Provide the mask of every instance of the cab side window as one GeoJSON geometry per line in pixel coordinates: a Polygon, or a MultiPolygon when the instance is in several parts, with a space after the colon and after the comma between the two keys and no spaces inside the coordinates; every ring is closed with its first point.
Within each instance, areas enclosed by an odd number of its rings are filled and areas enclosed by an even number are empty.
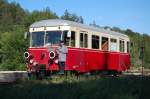
{"type": "Polygon", "coordinates": [[[63,34],[63,39],[66,46],[76,47],[75,46],[75,33],[76,35],[75,31],[71,31],[71,37],[68,37],[68,31],[64,31],[63,34]]]}
{"type": "Polygon", "coordinates": [[[70,37],[67,37],[67,35],[68,31],[64,31],[63,33],[63,37],[64,43],[66,46],[69,46],[70,37]]]}

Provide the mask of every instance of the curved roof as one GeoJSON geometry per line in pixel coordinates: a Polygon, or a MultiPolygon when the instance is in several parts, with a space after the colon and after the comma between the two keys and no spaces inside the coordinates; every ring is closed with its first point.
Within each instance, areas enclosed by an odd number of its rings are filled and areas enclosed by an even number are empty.
{"type": "Polygon", "coordinates": [[[112,31],[104,29],[104,28],[95,27],[83,24],[71,21],[59,19],[50,19],[48,20],[43,20],[36,22],[31,25],[30,24],[30,28],[34,28],[43,27],[48,26],[46,27],[55,26],[64,26],[62,25],[67,26],[73,26],[82,28],[86,29],[90,29],[91,30],[100,32],[113,35],[124,37],[128,38],[128,36],[124,34],[117,32],[112,31]]]}

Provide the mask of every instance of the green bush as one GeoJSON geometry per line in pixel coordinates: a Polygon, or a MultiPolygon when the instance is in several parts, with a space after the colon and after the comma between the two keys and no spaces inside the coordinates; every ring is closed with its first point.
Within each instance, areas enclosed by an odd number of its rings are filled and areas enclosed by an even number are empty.
{"type": "Polygon", "coordinates": [[[25,41],[23,37],[24,33],[24,31],[25,31],[23,27],[17,26],[19,27],[14,28],[17,30],[10,32],[6,32],[1,34],[1,46],[0,51],[2,59],[1,60],[0,68],[3,70],[15,70],[20,69],[26,67],[22,64],[24,64],[24,59],[23,54],[27,48],[28,44],[27,41],[25,41]]]}

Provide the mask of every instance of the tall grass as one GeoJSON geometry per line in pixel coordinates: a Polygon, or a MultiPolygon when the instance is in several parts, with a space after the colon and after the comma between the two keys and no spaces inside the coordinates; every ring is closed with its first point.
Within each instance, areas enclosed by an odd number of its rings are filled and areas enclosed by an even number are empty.
{"type": "Polygon", "coordinates": [[[82,81],[80,77],[80,80],[78,79],[70,81],[68,78],[62,77],[64,78],[60,78],[61,80],[60,82],[59,78],[57,78],[59,82],[60,83],[55,83],[55,81],[46,80],[40,81],[36,80],[32,80],[26,81],[28,80],[22,81],[20,83],[20,81],[15,84],[4,85],[0,85],[0,99],[149,99],[150,97],[150,77],[146,77],[142,78],[140,77],[120,78],[100,78],[95,80],[93,79],[87,79],[89,80],[82,79],[82,81]]]}

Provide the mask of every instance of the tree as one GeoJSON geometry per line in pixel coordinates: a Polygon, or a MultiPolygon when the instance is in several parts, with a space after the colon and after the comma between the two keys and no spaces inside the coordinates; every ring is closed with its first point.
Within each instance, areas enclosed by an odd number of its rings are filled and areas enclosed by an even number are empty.
{"type": "Polygon", "coordinates": [[[73,13],[73,14],[68,12],[68,10],[65,10],[64,15],[61,16],[61,19],[68,20],[80,23],[82,23],[83,25],[84,21],[83,19],[82,16],[77,16],[77,15],[73,13]]]}
{"type": "Polygon", "coordinates": [[[3,0],[1,1],[0,2],[0,69],[7,70],[14,70],[23,69],[25,68],[23,54],[27,48],[28,44],[28,41],[25,41],[23,38],[25,30],[27,32],[29,27],[33,22],[41,20],[46,19],[58,18],[58,16],[48,8],[47,8],[42,11],[34,11],[31,13],[28,12],[21,8],[21,6],[17,3],[16,2],[8,3],[7,1],[3,0]]]}
{"type": "Polygon", "coordinates": [[[92,24],[91,22],[89,25],[92,26],[99,28],[102,28],[100,25],[96,24],[95,19],[92,24]]]}
{"type": "Polygon", "coordinates": [[[122,32],[122,30],[118,27],[114,27],[110,30],[118,32],[122,32]]]}
{"type": "Polygon", "coordinates": [[[4,0],[4,1],[2,0],[0,3],[1,7],[0,5],[0,31],[6,31],[4,32],[9,31],[11,31],[13,28],[13,26],[18,25],[24,25],[24,21],[26,20],[24,20],[26,15],[26,11],[22,8],[21,7],[18,3],[15,2],[9,3],[8,2],[4,0]]]}
{"type": "Polygon", "coordinates": [[[108,26],[104,26],[104,29],[108,30],[106,29],[110,29],[112,28],[108,26]]]}
{"type": "Polygon", "coordinates": [[[35,10],[30,14],[28,15],[26,19],[26,24],[25,22],[26,26],[28,26],[35,22],[41,20],[52,19],[56,19],[59,17],[55,14],[57,13],[52,12],[48,7],[46,8],[41,11],[35,10]]]}
{"type": "Polygon", "coordinates": [[[24,53],[26,49],[28,44],[27,43],[23,38],[23,34],[25,30],[24,31],[24,27],[21,27],[19,26],[14,29],[17,31],[13,31],[10,33],[11,32],[6,32],[1,35],[0,50],[1,58],[1,62],[0,69],[5,70],[12,70],[21,69],[25,68],[24,65],[22,65],[24,62],[23,53],[24,53]]]}
{"type": "Polygon", "coordinates": [[[150,36],[146,34],[141,35],[143,36],[142,45],[143,43],[142,47],[144,47],[144,60],[145,64],[144,62],[145,65],[144,66],[148,68],[150,68],[150,58],[149,60],[150,56],[150,45],[149,47],[150,43],[149,45],[150,40],[150,36]]]}

